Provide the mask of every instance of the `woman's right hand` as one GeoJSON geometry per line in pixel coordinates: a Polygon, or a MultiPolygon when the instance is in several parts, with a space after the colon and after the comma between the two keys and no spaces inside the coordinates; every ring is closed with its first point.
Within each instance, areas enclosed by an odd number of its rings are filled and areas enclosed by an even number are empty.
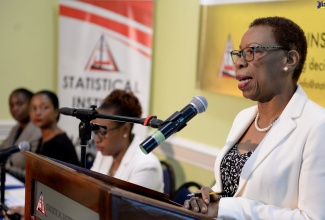
{"type": "Polygon", "coordinates": [[[204,214],[211,217],[217,217],[218,213],[219,203],[221,196],[217,194],[209,195],[211,194],[208,193],[213,192],[211,188],[207,187],[203,187],[198,191],[203,195],[200,197],[193,197],[188,200],[185,200],[184,204],[184,208],[189,209],[187,210],[192,210],[195,212],[204,214]]]}

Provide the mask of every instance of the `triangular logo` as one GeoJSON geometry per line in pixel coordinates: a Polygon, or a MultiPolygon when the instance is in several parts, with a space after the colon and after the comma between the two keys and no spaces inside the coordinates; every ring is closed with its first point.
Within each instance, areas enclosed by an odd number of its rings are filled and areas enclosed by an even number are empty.
{"type": "Polygon", "coordinates": [[[108,44],[108,40],[106,39],[104,34],[102,34],[99,40],[95,46],[91,55],[87,63],[85,68],[86,70],[97,71],[99,71],[118,72],[118,69],[113,57],[110,49],[108,44]]]}
{"type": "Polygon", "coordinates": [[[227,41],[223,56],[222,64],[221,64],[219,72],[219,77],[225,77],[230,78],[228,77],[234,78],[235,76],[235,66],[232,61],[230,53],[233,49],[232,41],[230,36],[229,34],[227,41]]]}
{"type": "Polygon", "coordinates": [[[36,210],[45,216],[46,216],[46,213],[44,204],[44,200],[42,192],[41,191],[40,195],[37,205],[36,210]]]}

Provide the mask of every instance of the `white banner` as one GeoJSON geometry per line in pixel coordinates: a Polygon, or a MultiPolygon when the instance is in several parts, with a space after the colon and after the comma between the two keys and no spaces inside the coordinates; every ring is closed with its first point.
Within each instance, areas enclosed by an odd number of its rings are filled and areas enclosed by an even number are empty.
{"type": "MultiPolygon", "coordinates": [[[[124,89],[133,91],[140,100],[143,108],[143,118],[148,116],[151,74],[151,60],[153,1],[90,1],[60,0],[59,39],[59,74],[58,93],[60,101],[60,107],[79,108],[84,108],[88,109],[92,105],[100,105],[102,99],[108,95],[113,89],[124,89]]],[[[80,120],[74,117],[61,115],[59,124],[69,135],[77,146],[80,144],[78,127],[80,120]]],[[[147,134],[147,129],[141,125],[136,125],[133,131],[145,139],[147,134]]]]}

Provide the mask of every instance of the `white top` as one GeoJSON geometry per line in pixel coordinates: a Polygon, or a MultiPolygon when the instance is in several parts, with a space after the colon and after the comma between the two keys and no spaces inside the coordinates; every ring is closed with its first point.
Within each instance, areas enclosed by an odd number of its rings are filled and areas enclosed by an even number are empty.
{"type": "MultiPolygon", "coordinates": [[[[130,145],[122,159],[121,163],[113,177],[129,182],[151,189],[156,191],[163,192],[164,185],[163,180],[163,175],[162,168],[160,162],[156,156],[152,153],[147,155],[143,153],[139,147],[141,141],[139,137],[135,135],[130,145]]],[[[98,151],[91,170],[107,175],[113,162],[113,156],[105,156],[99,151],[98,151]]]]}
{"type": "Polygon", "coordinates": [[[25,187],[24,183],[17,179],[11,175],[7,173],[6,174],[5,179],[6,177],[5,184],[5,203],[8,207],[17,206],[24,206],[25,202],[25,187]]]}
{"type": "MultiPolygon", "coordinates": [[[[260,219],[276,220],[299,219],[325,219],[325,211],[324,207],[325,201],[325,152],[324,148],[325,138],[325,109],[316,104],[307,98],[307,96],[299,85],[297,90],[278,119],[245,164],[241,173],[238,189],[234,197],[222,198],[219,205],[218,219],[243,219],[247,220],[260,219]]],[[[212,189],[219,192],[222,188],[220,168],[220,164],[224,156],[234,145],[240,138],[254,119],[259,109],[255,106],[241,111],[235,119],[229,134],[225,145],[216,159],[215,168],[216,184],[212,189]]]]}

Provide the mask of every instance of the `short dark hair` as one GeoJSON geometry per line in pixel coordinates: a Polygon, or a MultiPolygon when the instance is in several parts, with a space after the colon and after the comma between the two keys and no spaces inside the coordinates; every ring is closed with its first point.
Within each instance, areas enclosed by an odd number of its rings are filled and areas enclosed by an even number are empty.
{"type": "Polygon", "coordinates": [[[30,101],[32,97],[34,94],[34,93],[29,90],[25,88],[18,88],[14,90],[11,92],[10,98],[13,94],[18,93],[20,93],[24,95],[28,100],[29,101],[30,101]]]}
{"type": "Polygon", "coordinates": [[[297,67],[294,71],[293,75],[293,79],[297,81],[301,75],[306,58],[307,54],[307,42],[304,31],[294,22],[292,20],[282,17],[275,16],[273,17],[256,18],[250,25],[249,28],[260,25],[265,25],[269,26],[273,28],[273,33],[275,40],[279,45],[292,50],[296,50],[300,55],[300,59],[297,67]]]}
{"type": "Polygon", "coordinates": [[[113,109],[115,114],[120,116],[133,117],[139,118],[142,114],[142,109],[141,104],[139,100],[132,92],[118,89],[117,89],[115,90],[114,90],[103,100],[101,105],[100,105],[99,109],[113,109]]]}

